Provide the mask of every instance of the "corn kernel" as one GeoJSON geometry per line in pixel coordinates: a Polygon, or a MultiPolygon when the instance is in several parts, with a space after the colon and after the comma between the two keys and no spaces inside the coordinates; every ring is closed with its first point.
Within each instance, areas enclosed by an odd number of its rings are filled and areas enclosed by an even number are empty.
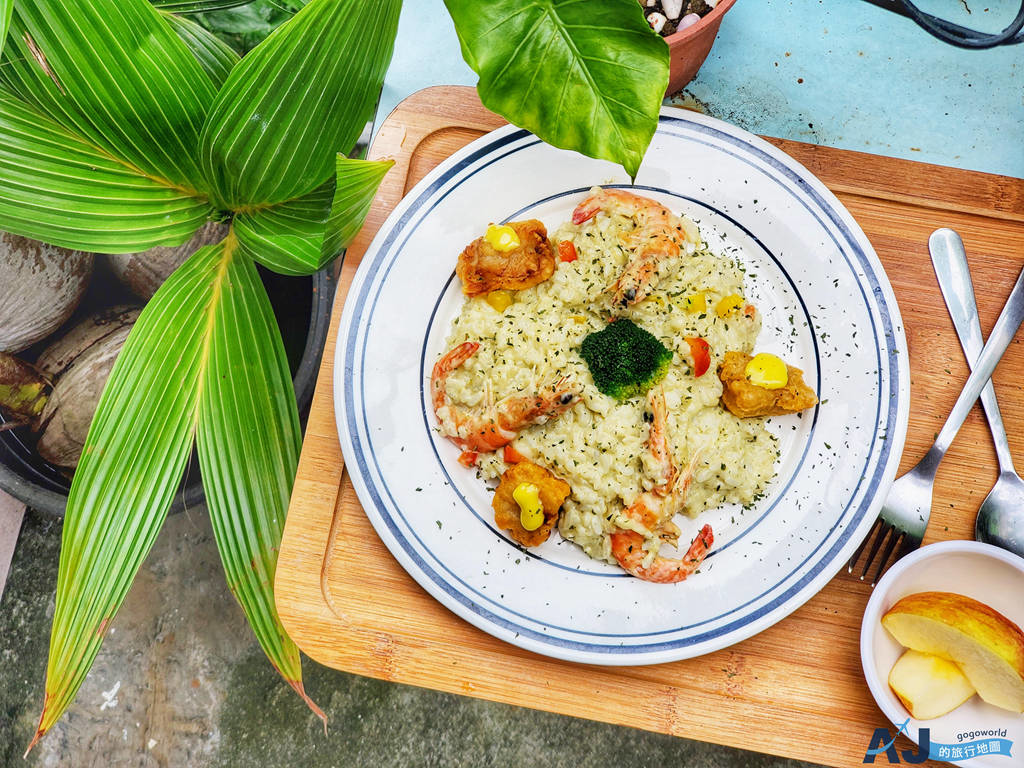
{"type": "Polygon", "coordinates": [[[715,309],[716,314],[721,318],[726,317],[729,313],[738,308],[745,302],[739,294],[731,294],[724,297],[717,302],[715,309]]]}
{"type": "Polygon", "coordinates": [[[687,312],[692,314],[703,313],[707,311],[707,300],[705,292],[699,292],[688,296],[684,300],[684,305],[687,312]]]}
{"type": "Polygon", "coordinates": [[[517,485],[513,492],[513,498],[518,504],[521,510],[520,521],[524,529],[528,531],[534,531],[541,527],[544,522],[543,506],[539,498],[539,489],[535,484],[523,482],[517,485]]]}
{"type": "Polygon", "coordinates": [[[778,357],[769,353],[759,353],[748,362],[745,368],[745,378],[756,386],[771,390],[783,388],[788,382],[788,370],[786,364],[778,357]]]}
{"type": "Polygon", "coordinates": [[[487,229],[484,237],[493,248],[501,252],[508,252],[514,250],[520,246],[520,240],[516,232],[511,226],[490,224],[487,229]]]}
{"type": "Polygon", "coordinates": [[[502,313],[515,301],[511,292],[506,290],[495,290],[488,293],[485,298],[488,304],[497,312],[502,313]]]}

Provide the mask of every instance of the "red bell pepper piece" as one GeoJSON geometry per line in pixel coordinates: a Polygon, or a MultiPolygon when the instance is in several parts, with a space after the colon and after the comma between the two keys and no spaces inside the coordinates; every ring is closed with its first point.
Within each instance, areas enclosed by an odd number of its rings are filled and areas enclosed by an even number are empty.
{"type": "Polygon", "coordinates": [[[685,339],[689,346],[694,364],[694,374],[697,378],[705,374],[710,366],[710,347],[707,341],[701,337],[686,337],[685,339]]]}

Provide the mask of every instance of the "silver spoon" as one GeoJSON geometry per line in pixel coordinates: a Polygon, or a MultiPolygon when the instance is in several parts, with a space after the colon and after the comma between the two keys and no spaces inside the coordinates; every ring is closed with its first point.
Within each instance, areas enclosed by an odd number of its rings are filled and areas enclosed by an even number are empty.
{"type": "MultiPolygon", "coordinates": [[[[1001,415],[997,404],[993,386],[990,381],[982,390],[981,401],[993,437],[1000,470],[997,482],[980,506],[975,529],[976,540],[998,546],[1024,557],[1024,482],[1015,471],[1001,415]]],[[[967,263],[965,250],[960,236],[952,229],[945,228],[934,231],[929,239],[929,248],[938,281],[969,365],[973,367],[983,347],[983,338],[976,305],[973,286],[967,263]]]]}

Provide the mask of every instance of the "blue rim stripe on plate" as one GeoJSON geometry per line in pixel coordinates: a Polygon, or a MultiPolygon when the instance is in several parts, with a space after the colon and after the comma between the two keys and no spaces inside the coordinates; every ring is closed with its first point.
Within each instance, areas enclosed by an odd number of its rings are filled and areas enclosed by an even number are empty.
{"type": "MultiPolygon", "coordinates": [[[[404,539],[404,536],[394,527],[393,522],[393,521],[389,519],[387,521],[388,525],[392,528],[392,532],[399,538],[401,539],[401,542],[406,549],[407,553],[411,555],[414,559],[418,561],[418,564],[422,567],[428,567],[422,560],[419,556],[418,553],[413,552],[409,552],[407,548],[407,543],[404,539]]],[[[387,489],[386,484],[384,489],[387,494],[388,494],[389,498],[394,506],[395,509],[398,514],[403,517],[403,521],[404,519],[404,515],[402,515],[401,511],[398,507],[397,504],[391,495],[389,489],[387,489]]],[[[511,626],[516,629],[521,633],[527,632],[531,631],[526,628],[519,625],[512,624],[511,626]]],[[[474,591],[463,582],[459,579],[453,574],[449,571],[450,575],[461,583],[468,589],[471,589],[471,591],[474,591]]],[[[752,615],[752,618],[756,620],[757,616],[762,614],[766,611],[762,608],[759,612],[752,615]]],[[[548,635],[541,635],[540,637],[544,638],[545,641],[549,642],[553,639],[548,635]]],[[[801,566],[809,560],[814,555],[813,551],[810,556],[809,556],[800,564],[801,566]]],[[[491,600],[485,596],[479,594],[479,593],[475,593],[480,597],[488,601],[488,602],[495,602],[491,600]]],[[[491,165],[488,162],[486,165],[482,167],[477,169],[473,172],[474,174],[480,171],[481,169],[487,165],[491,165]]],[[[417,202],[422,204],[423,198],[427,196],[425,195],[424,195],[420,197],[420,198],[417,202]]],[[[446,592],[447,590],[450,594],[450,589],[449,589],[447,584],[442,585],[445,589],[446,592]]],[[[800,566],[799,566],[795,569],[789,574],[790,576],[798,570],[799,570],[800,566]]],[[[556,628],[550,625],[551,624],[547,624],[543,626],[553,629],[555,629],[556,628]]],[[[439,185],[446,179],[442,179],[437,182],[437,186],[441,186],[439,185]]],[[[856,498],[857,493],[856,489],[853,494],[852,498],[856,498]]],[[[375,492],[374,495],[379,501],[381,499],[380,498],[375,492]]],[[[502,610],[508,611],[508,609],[503,607],[504,606],[497,606],[502,608],[502,610]]],[[[840,252],[842,250],[837,241],[836,244],[837,248],[840,248],[840,252]]],[[[506,156],[512,153],[503,153],[502,157],[506,156]]],[[[585,633],[590,636],[594,636],[594,633],[585,633]]],[[[450,190],[443,195],[446,196],[452,191],[450,190]]],[[[491,163],[495,161],[500,158],[496,158],[491,161],[491,163]]],[[[377,295],[379,295],[380,286],[378,286],[378,290],[377,295]]],[[[365,410],[364,413],[364,424],[366,423],[365,418],[365,410]]],[[[836,526],[834,525],[830,532],[835,529],[836,526]]],[[[365,343],[364,345],[364,350],[363,348],[364,355],[365,357],[365,343]]],[[[425,546],[423,548],[427,551],[429,552],[429,548],[428,550],[425,546]]],[[[820,223],[820,217],[815,216],[819,221],[820,223]]],[[[614,637],[619,637],[619,635],[611,635],[614,637]]],[[[372,316],[372,306],[370,315],[372,316]]],[[[827,541],[828,536],[826,536],[825,541],[827,541]]],[[[423,545],[422,541],[420,541],[421,546],[423,545]]],[[[834,235],[832,235],[833,239],[834,240],[835,240],[834,235]]],[[[520,147],[517,149],[521,149],[524,147],[520,147]]],[[[406,240],[407,240],[409,235],[407,235],[406,240]]],[[[388,271],[390,271],[390,264],[389,267],[388,271]]],[[[376,300],[376,296],[375,295],[375,299],[374,304],[376,300]]],[[[772,590],[768,590],[769,593],[772,590]]],[[[521,617],[524,618],[529,618],[527,617],[521,617]]],[[[870,310],[870,305],[869,307],[869,312],[870,310]]],[[[372,448],[371,450],[371,455],[372,453],[372,448]]],[[[760,598],[754,598],[756,599],[754,600],[758,599],[760,598]]],[[[429,213],[429,210],[426,212],[429,213]]],[[[645,636],[649,636],[647,635],[642,635],[645,636]]],[[[535,143],[537,142],[533,142],[531,143],[535,143]]],[[[806,208],[806,204],[805,202],[805,206],[806,208]]],[[[386,279],[386,275],[385,273],[385,277],[386,279]]],[[[872,317],[872,321],[873,323],[873,319],[872,317]]],[[[823,540],[823,544],[825,543],[823,540]]],[[[601,646],[602,648],[605,646],[601,646]]],[[[816,548],[815,553],[817,550],[816,548]]],[[[763,594],[767,594],[767,591],[766,593],[763,594]]],[[[408,523],[408,521],[405,522],[408,523]]],[[[448,570],[447,567],[446,570],[448,570]]],[[[436,201],[435,204],[436,206],[436,201]]],[[[863,289],[862,292],[863,294],[863,289]]],[[[880,372],[879,375],[880,377],[880,372]]],[[[672,630],[675,631],[677,630],[672,630]]]]}
{"type": "MultiPolygon", "coordinates": [[[[406,556],[450,598],[505,632],[526,635],[546,644],[593,653],[632,654],[677,649],[707,641],[755,623],[797,593],[828,565],[834,565],[835,554],[845,545],[849,535],[839,537],[827,553],[782,594],[750,614],[709,632],[672,641],[641,645],[613,646],[562,639],[508,621],[454,589],[411,548],[373,483],[367,482],[366,489],[391,534],[402,547],[406,556]]],[[[886,432],[895,427],[899,389],[899,367],[897,363],[892,323],[880,284],[866,255],[842,218],[815,189],[786,165],[756,146],[713,127],[663,115],[662,123],[709,135],[750,152],[795,184],[799,191],[812,200],[840,233],[862,267],[880,314],[888,347],[889,397],[886,432]]],[[[364,304],[374,278],[392,254],[391,248],[410,221],[418,214],[427,215],[419,210],[430,197],[463,171],[501,147],[529,136],[525,132],[517,131],[498,137],[468,155],[441,174],[413,200],[391,230],[369,264],[355,302],[356,306],[364,304]]],[[[714,150],[726,152],[768,177],[804,206],[825,229],[852,271],[863,294],[863,285],[845,249],[814,208],[802,197],[746,158],[712,144],[714,150]]],[[[870,505],[873,493],[885,471],[891,449],[891,441],[887,441],[880,454],[873,475],[847,530],[855,529],[870,505]]],[[[803,561],[772,588],[746,604],[758,601],[790,579],[826,545],[860,493],[860,484],[850,496],[850,502],[818,546],[803,561]]],[[[361,478],[368,479],[369,468],[357,430],[349,434],[361,478]]],[[[352,327],[349,332],[345,347],[347,373],[351,374],[359,327],[352,327]]],[[[356,425],[357,419],[353,409],[353,381],[350,374],[345,380],[346,417],[349,424],[356,425]]],[[[535,140],[492,159],[465,177],[471,176],[505,156],[537,143],[535,140]]],[[[879,398],[877,409],[880,418],[881,405],[882,367],[879,359],[879,398]]],[[[876,320],[865,295],[865,302],[873,327],[876,320]]],[[[368,428],[363,401],[363,425],[368,428]]],[[[391,498],[395,511],[402,513],[391,498]]],[[[365,338],[361,356],[365,358],[365,338]]],[[[450,188],[440,199],[451,193],[450,188]]]]}
{"type": "MultiPolygon", "coordinates": [[[[726,616],[741,610],[752,603],[756,602],[764,597],[779,586],[783,582],[799,569],[803,564],[807,562],[820,547],[820,545],[794,569],[775,585],[764,592],[756,596],[747,602],[735,607],[724,613],[694,624],[678,626],[665,630],[654,632],[639,633],[635,634],[629,633],[601,633],[590,631],[582,631],[557,625],[547,622],[543,624],[544,631],[551,630],[557,630],[565,632],[569,634],[582,634],[591,637],[606,637],[620,639],[624,638],[643,637],[653,637],[663,635],[673,634],[715,622],[720,620],[726,616]]],[[[524,620],[537,622],[532,618],[521,613],[510,609],[502,605],[497,601],[472,587],[451,571],[443,561],[432,555],[439,564],[449,575],[452,579],[460,584],[467,590],[473,593],[478,599],[490,604],[502,610],[511,615],[524,620]]],[[[429,553],[432,552],[415,531],[415,527],[411,525],[387,487],[383,482],[383,477],[380,478],[390,501],[397,515],[403,520],[417,542],[424,551],[429,553]]],[[[445,475],[448,479],[451,487],[455,493],[461,497],[454,483],[444,467],[440,459],[434,446],[433,440],[431,440],[431,445],[434,450],[435,456],[445,475]]],[[[372,316],[374,307],[382,289],[387,277],[394,262],[392,262],[385,273],[384,280],[378,286],[377,291],[374,296],[374,301],[371,307],[370,317],[372,316]]],[[[421,387],[421,402],[422,400],[422,384],[424,372],[426,350],[424,345],[421,349],[420,375],[421,387]]],[[[848,510],[850,505],[856,497],[861,484],[859,484],[854,489],[851,495],[851,501],[843,511],[843,515],[848,510]]],[[[399,247],[399,252],[416,229],[417,224],[408,232],[402,242],[402,246],[399,247]]],[[[822,543],[824,544],[838,525],[838,521],[842,519],[842,514],[825,537],[822,543]]],[[[577,572],[576,569],[564,566],[548,561],[543,561],[568,571],[577,572]]],[[[627,576],[624,574],[604,574],[596,573],[599,575],[614,578],[620,578],[627,576]]],[[[870,307],[867,303],[867,298],[858,280],[858,286],[861,291],[862,297],[868,307],[870,314],[870,307]]],[[[432,324],[439,304],[435,304],[435,307],[428,324],[432,324]]],[[[816,336],[812,335],[813,345],[814,343],[816,358],[818,354],[816,336]]],[[[526,209],[532,208],[543,203],[543,200],[530,204],[526,209]]],[[[468,503],[463,498],[463,500],[478,519],[480,518],[468,503]]],[[[866,461],[865,468],[870,461],[872,455],[869,450],[866,461]]],[[[820,363],[818,369],[818,388],[820,392],[820,363]]],[[[513,625],[520,627],[519,632],[524,634],[527,630],[519,625],[513,625]]],[[[746,228],[736,222],[733,222],[742,229],[749,234],[746,228]]],[[[551,197],[556,198],[570,193],[560,193],[551,197]]],[[[363,357],[365,361],[366,346],[364,342],[363,351],[363,357]]],[[[429,433],[429,426],[424,413],[424,422],[426,425],[429,433]]],[[[363,412],[364,424],[366,423],[365,407],[363,412]]],[[[424,217],[432,210],[433,206],[432,207],[424,213],[424,217]]],[[[660,191],[664,191],[657,188],[647,187],[649,189],[660,191]]],[[[683,197],[683,196],[668,192],[667,194],[683,197]]],[[[803,305],[803,298],[798,295],[798,298],[803,305]]],[[[580,571],[584,574],[595,573],[591,572],[580,571]]],[[[723,213],[727,219],[732,220],[728,215],[723,213]]],[[[446,285],[450,283],[452,278],[450,277],[446,285]]],[[[402,535],[403,545],[406,539],[402,535]]],[[[439,201],[435,201],[434,206],[436,206],[439,201]]],[[[512,153],[505,153],[504,157],[512,153]]],[[[879,410],[876,407],[876,416],[879,410]]],[[[545,634],[545,638],[551,637],[545,634]]],[[[840,246],[836,242],[837,248],[840,246]]],[[[810,443],[808,439],[808,448],[810,443]]],[[[419,219],[422,221],[423,217],[419,219]]],[[[879,371],[879,377],[881,376],[879,371]]]]}

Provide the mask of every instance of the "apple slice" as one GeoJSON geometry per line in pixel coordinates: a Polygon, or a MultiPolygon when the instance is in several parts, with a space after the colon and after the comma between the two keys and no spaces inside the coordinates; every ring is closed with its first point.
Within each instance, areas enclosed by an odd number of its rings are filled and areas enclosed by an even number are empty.
{"type": "Polygon", "coordinates": [[[920,720],[930,719],[942,716],[961,705],[975,693],[975,689],[955,664],[937,656],[908,649],[893,666],[888,677],[890,687],[914,718],[920,720]]]}
{"type": "Polygon", "coordinates": [[[1017,713],[1024,712],[1024,632],[1006,617],[984,604],[962,595],[943,592],[922,592],[906,596],[898,601],[881,619],[883,626],[903,645],[916,651],[935,655],[955,663],[986,702],[1017,713]]]}

